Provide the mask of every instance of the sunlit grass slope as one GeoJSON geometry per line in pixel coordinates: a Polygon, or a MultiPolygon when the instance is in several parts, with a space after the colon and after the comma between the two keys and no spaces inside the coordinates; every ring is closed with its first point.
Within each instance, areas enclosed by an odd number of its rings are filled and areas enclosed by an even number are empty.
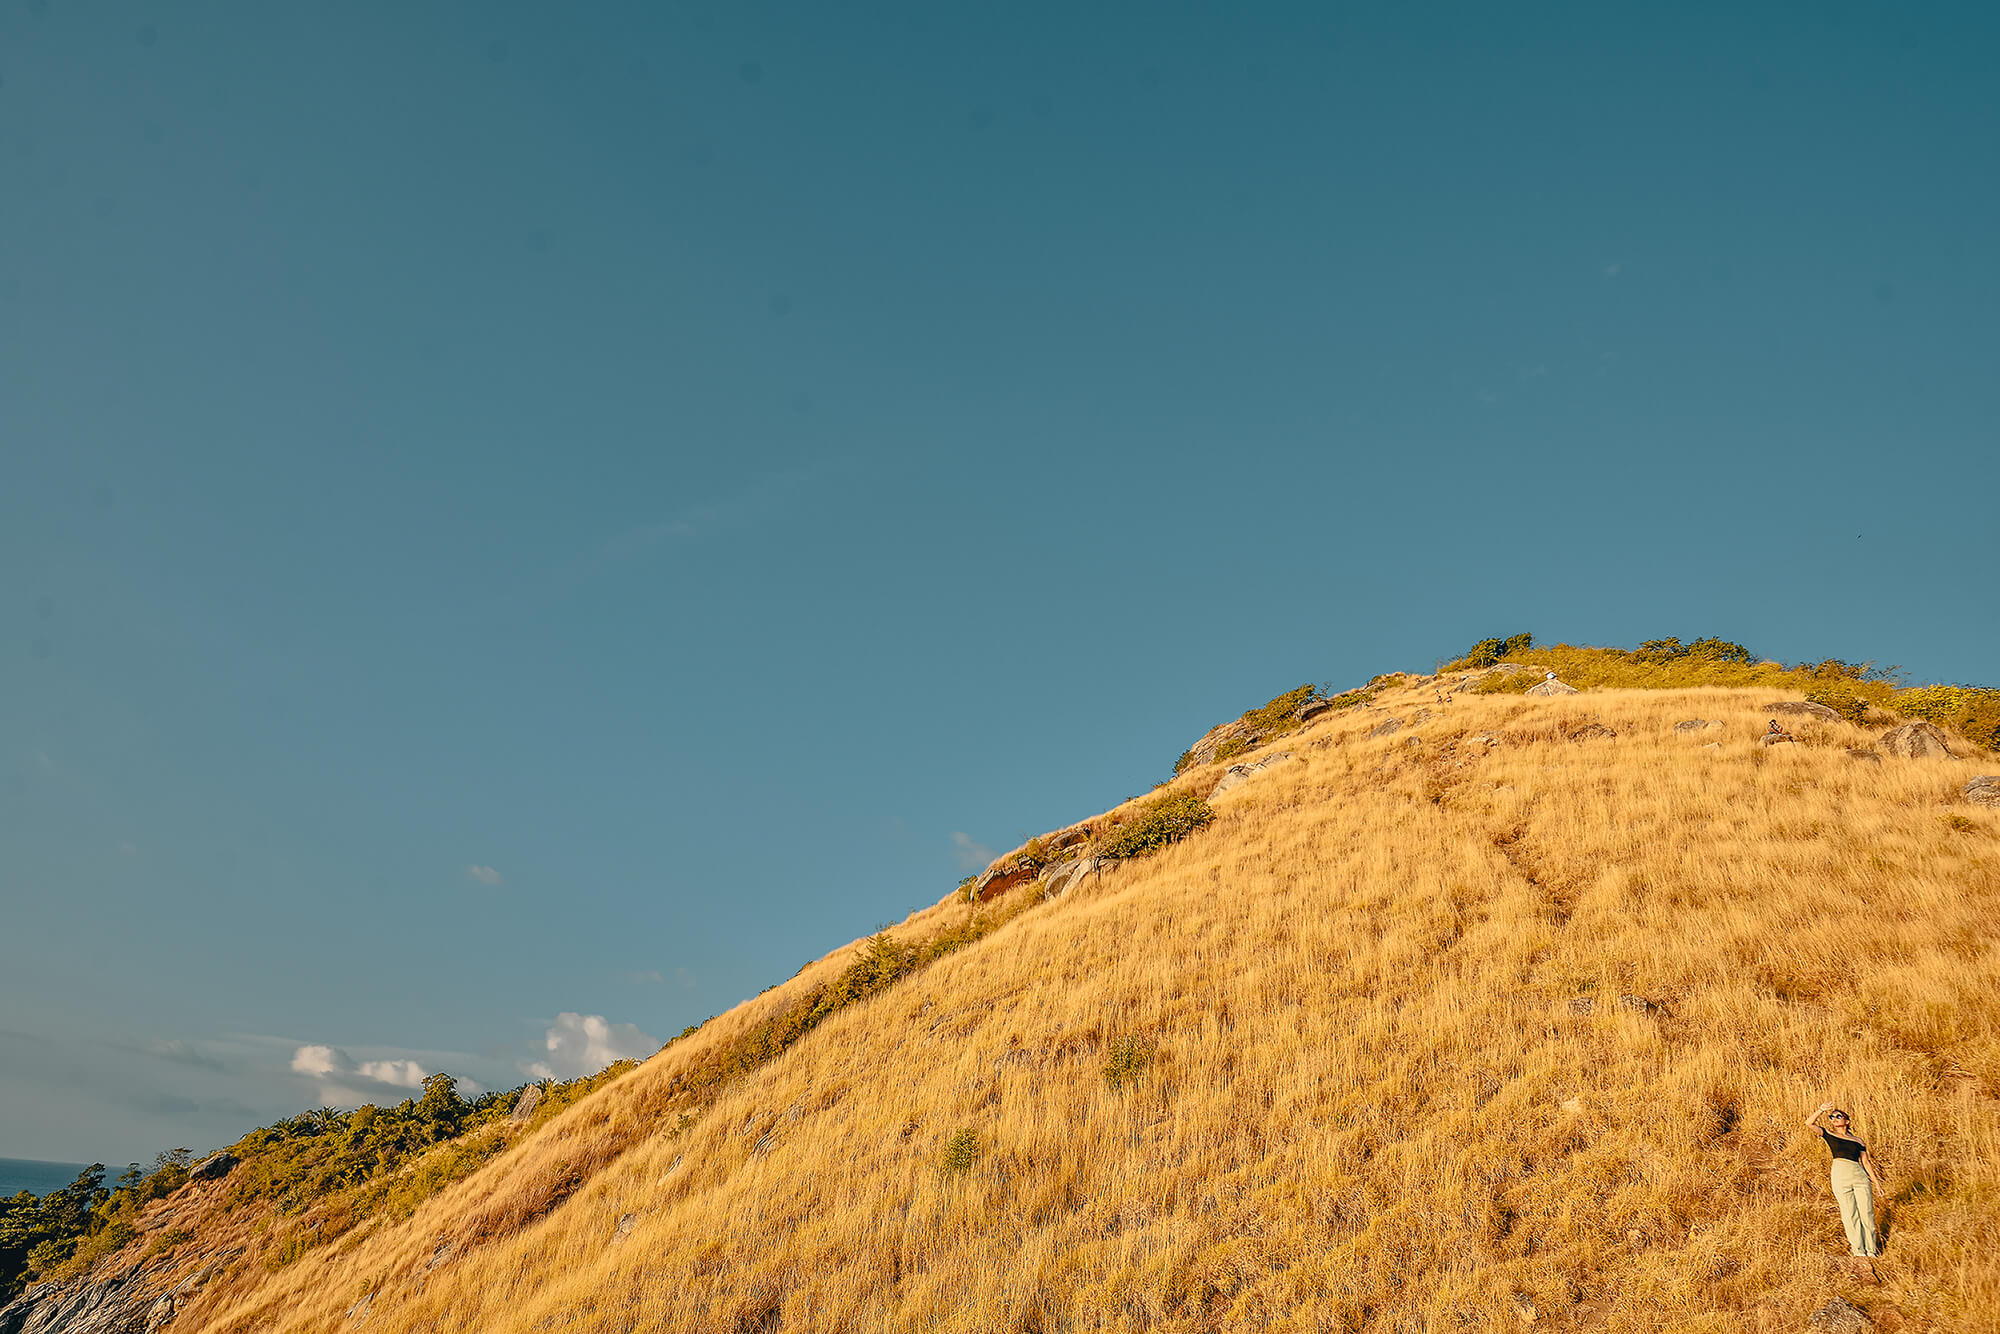
{"type": "MultiPolygon", "coordinates": [[[[2000,813],[1955,799],[1993,757],[1869,762],[1848,756],[1864,729],[1813,722],[1797,746],[1760,747],[1769,690],[1601,691],[1555,699],[1462,693],[1447,704],[1419,680],[1283,738],[1295,758],[1216,798],[1214,823],[1161,853],[1090,880],[822,1024],[692,1118],[665,1114],[676,1078],[845,961],[845,951],[670,1048],[396,1224],[211,1284],[176,1330],[689,1331],[1434,1330],[1540,1328],[1791,1332],[1836,1293],[1904,1329],[1989,1330],[2000,1304],[2000,945],[2000,813]],[[1864,1289],[1847,1273],[1821,1146],[1798,1125],[1823,1098],[1846,1105],[1887,1168],[1884,1286],[1864,1289]],[[1688,738],[1671,724],[1698,716],[1728,725],[1688,738]],[[1593,720],[1617,736],[1567,739],[1593,720]]],[[[915,938],[974,910],[951,898],[896,929],[915,938]]],[[[1205,791],[1216,767],[1176,781],[1205,791]]]]}

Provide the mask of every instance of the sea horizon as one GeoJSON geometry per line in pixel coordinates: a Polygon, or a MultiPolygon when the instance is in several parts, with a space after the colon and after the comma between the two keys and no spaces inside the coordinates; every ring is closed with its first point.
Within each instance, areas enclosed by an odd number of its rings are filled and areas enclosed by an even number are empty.
{"type": "Polygon", "coordinates": [[[39,1196],[61,1189],[75,1180],[91,1164],[0,1157],[0,1199],[7,1199],[24,1190],[39,1196]]]}

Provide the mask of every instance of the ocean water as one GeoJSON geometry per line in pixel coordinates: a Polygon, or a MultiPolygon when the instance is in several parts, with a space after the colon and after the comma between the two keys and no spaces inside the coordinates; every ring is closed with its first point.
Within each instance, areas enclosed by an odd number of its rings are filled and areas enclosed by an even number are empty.
{"type": "MultiPolygon", "coordinates": [[[[6,1158],[0,1158],[0,1199],[6,1199],[23,1190],[39,1195],[68,1186],[89,1164],[62,1163],[6,1158]]],[[[107,1179],[114,1174],[107,1170],[107,1179]]]]}

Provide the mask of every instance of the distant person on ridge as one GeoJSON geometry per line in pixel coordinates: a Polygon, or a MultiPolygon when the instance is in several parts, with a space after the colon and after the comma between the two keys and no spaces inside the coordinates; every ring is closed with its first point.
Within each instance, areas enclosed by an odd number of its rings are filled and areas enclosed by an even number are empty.
{"type": "Polygon", "coordinates": [[[1874,1194],[1882,1188],[1875,1163],[1866,1145],[1850,1134],[1851,1122],[1847,1113],[1829,1103],[1822,1103],[1809,1119],[1806,1126],[1819,1132],[1832,1156],[1830,1179],[1856,1268],[1871,1280],[1878,1281],[1871,1259],[1880,1253],[1874,1212],[1874,1194]],[[1821,1116],[1825,1116],[1831,1129],[1819,1125],[1821,1116]]]}

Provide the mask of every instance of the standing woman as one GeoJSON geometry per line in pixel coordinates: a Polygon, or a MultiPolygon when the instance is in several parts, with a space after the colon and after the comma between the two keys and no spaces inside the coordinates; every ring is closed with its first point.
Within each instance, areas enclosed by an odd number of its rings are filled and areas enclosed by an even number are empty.
{"type": "MultiPolygon", "coordinates": [[[[1831,1154],[1831,1187],[1839,1207],[1852,1256],[1865,1261],[1879,1254],[1874,1208],[1874,1193],[1882,1189],[1879,1174],[1866,1145],[1852,1136],[1849,1114],[1825,1102],[1810,1117],[1806,1126],[1819,1132],[1831,1154]],[[1827,1118],[1827,1127],[1819,1124],[1822,1116],[1827,1118]]],[[[1874,1276],[1872,1264],[1864,1264],[1870,1276],[1874,1276]]]]}

